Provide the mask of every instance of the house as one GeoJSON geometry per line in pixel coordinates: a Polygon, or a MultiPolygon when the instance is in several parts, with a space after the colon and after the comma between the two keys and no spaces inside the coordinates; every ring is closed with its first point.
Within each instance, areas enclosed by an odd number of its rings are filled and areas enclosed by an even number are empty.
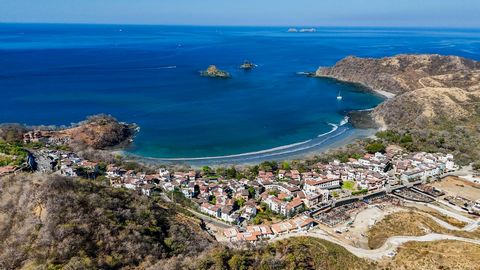
{"type": "Polygon", "coordinates": [[[321,195],[317,193],[307,193],[304,199],[302,199],[305,205],[310,208],[316,205],[322,201],[322,195],[321,195]]]}
{"type": "Polygon", "coordinates": [[[162,179],[162,180],[166,181],[170,181],[171,175],[170,171],[164,168],[160,168],[162,169],[159,169],[159,175],[162,179]]]}
{"type": "Polygon", "coordinates": [[[298,217],[291,220],[278,223],[271,225],[271,227],[272,231],[276,234],[281,234],[290,232],[295,231],[304,231],[308,230],[316,225],[316,221],[314,219],[304,215],[302,215],[298,217]]]}
{"type": "Polygon", "coordinates": [[[305,215],[302,215],[290,221],[290,223],[296,227],[298,231],[304,231],[308,230],[316,225],[316,221],[312,218],[309,217],[305,215]]]}
{"type": "Polygon", "coordinates": [[[225,206],[221,208],[221,216],[220,218],[225,221],[228,222],[232,223],[236,221],[231,216],[233,212],[233,207],[229,206],[225,206]]]}
{"type": "Polygon", "coordinates": [[[154,185],[148,184],[144,184],[146,185],[141,185],[140,187],[142,194],[147,196],[151,196],[155,187],[154,185]]]}
{"type": "Polygon", "coordinates": [[[271,228],[267,225],[257,225],[253,226],[247,226],[247,232],[249,232],[253,234],[257,234],[260,238],[269,238],[273,236],[273,234],[271,228]]]}
{"type": "Polygon", "coordinates": [[[290,222],[286,221],[284,222],[282,222],[271,225],[271,227],[272,231],[276,234],[280,234],[289,232],[295,230],[295,228],[290,222]]]}
{"type": "Polygon", "coordinates": [[[225,237],[232,241],[233,240],[237,240],[237,235],[239,234],[239,230],[235,227],[233,227],[231,228],[225,229],[224,232],[225,237]]]}
{"type": "Polygon", "coordinates": [[[272,195],[269,195],[264,201],[273,212],[277,213],[281,213],[285,206],[286,202],[283,201],[272,195]]]}
{"type": "Polygon", "coordinates": [[[340,186],[340,178],[336,178],[326,179],[318,178],[320,179],[309,180],[305,181],[304,188],[305,191],[313,193],[318,192],[322,189],[332,189],[339,188],[340,186]]]}
{"type": "Polygon", "coordinates": [[[400,179],[405,182],[410,182],[422,179],[424,176],[424,170],[418,169],[416,170],[412,170],[406,171],[401,174],[400,179]]]}
{"type": "Polygon", "coordinates": [[[211,216],[218,218],[220,218],[222,213],[220,207],[207,203],[203,203],[200,208],[201,212],[205,213],[211,216]]]}
{"type": "Polygon", "coordinates": [[[283,213],[282,214],[288,217],[289,217],[299,212],[304,209],[303,201],[300,198],[296,197],[298,198],[294,198],[292,201],[288,202],[286,206],[285,207],[285,212],[283,213]]]}
{"type": "Polygon", "coordinates": [[[255,201],[251,200],[250,200],[246,202],[244,208],[244,212],[251,216],[252,217],[256,216],[257,212],[256,204],[255,201]]]}

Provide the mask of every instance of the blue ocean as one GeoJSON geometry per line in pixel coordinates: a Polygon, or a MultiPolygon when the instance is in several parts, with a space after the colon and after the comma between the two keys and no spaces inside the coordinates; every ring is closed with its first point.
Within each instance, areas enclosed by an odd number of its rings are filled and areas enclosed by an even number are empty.
{"type": "Polygon", "coordinates": [[[433,53],[462,56],[480,60],[480,30],[463,29],[341,28],[318,28],[316,33],[287,33],[288,27],[217,27],[102,25],[10,24],[0,24],[0,122],[16,122],[32,125],[66,125],[83,120],[90,115],[101,113],[110,114],[122,121],[136,123],[142,128],[127,152],[144,157],[172,159],[229,156],[243,156],[247,153],[266,154],[281,151],[287,152],[304,151],[332,143],[327,139],[356,132],[345,120],[347,111],[370,109],[382,102],[383,98],[357,86],[326,79],[310,78],[297,73],[314,71],[320,66],[328,66],[348,55],[364,57],[381,57],[404,53],[433,53]],[[212,64],[231,73],[232,79],[217,79],[201,77],[198,73],[212,64]],[[247,59],[259,66],[248,72],[238,68],[247,59]],[[340,102],[336,98],[339,94],[344,98],[340,102]]]}

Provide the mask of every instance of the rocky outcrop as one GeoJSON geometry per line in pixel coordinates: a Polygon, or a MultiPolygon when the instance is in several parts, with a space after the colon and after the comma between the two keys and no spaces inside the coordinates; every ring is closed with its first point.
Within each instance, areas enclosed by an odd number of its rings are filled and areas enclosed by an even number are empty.
{"type": "Polygon", "coordinates": [[[328,68],[319,68],[316,72],[316,77],[327,77],[347,82],[358,83],[376,91],[382,91],[395,97],[387,100],[374,110],[373,115],[377,122],[387,127],[398,127],[421,128],[432,125],[439,125],[443,121],[463,121],[477,113],[475,104],[480,98],[480,62],[475,61],[455,56],[427,55],[400,55],[378,59],[368,58],[348,57],[338,62],[335,66],[328,68]]]}
{"type": "Polygon", "coordinates": [[[74,127],[59,131],[53,137],[59,138],[66,137],[70,138],[70,144],[75,145],[84,146],[88,148],[99,149],[103,149],[115,147],[128,143],[131,141],[137,130],[137,126],[133,124],[120,123],[118,120],[108,115],[98,115],[89,117],[86,121],[81,122],[74,127]]]}
{"type": "Polygon", "coordinates": [[[201,71],[201,76],[207,77],[218,78],[230,78],[231,76],[228,72],[220,70],[214,65],[210,65],[207,69],[208,70],[201,71]]]}
{"type": "Polygon", "coordinates": [[[245,61],[240,67],[242,69],[246,70],[250,70],[256,67],[257,66],[253,63],[249,61],[245,61]]]}

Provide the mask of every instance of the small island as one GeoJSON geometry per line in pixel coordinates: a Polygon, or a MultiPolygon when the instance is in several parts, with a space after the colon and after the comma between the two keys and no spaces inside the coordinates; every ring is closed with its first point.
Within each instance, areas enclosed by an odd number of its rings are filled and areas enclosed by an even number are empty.
{"type": "Polygon", "coordinates": [[[231,76],[228,72],[220,70],[214,65],[210,65],[207,69],[208,70],[201,71],[201,76],[215,78],[230,78],[231,76]]]}
{"type": "Polygon", "coordinates": [[[246,70],[250,70],[256,67],[256,66],[258,66],[253,63],[249,61],[244,61],[244,63],[239,67],[242,69],[246,70]]]}

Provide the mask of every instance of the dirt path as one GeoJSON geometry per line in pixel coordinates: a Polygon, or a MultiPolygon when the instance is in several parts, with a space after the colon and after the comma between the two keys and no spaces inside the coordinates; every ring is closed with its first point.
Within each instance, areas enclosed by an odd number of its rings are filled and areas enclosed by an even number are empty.
{"type": "Polygon", "coordinates": [[[480,240],[476,240],[448,235],[431,233],[423,236],[396,236],[388,238],[382,247],[372,250],[355,247],[348,244],[344,243],[321,231],[312,231],[308,232],[293,233],[286,235],[282,235],[271,240],[276,241],[292,237],[297,237],[304,236],[322,239],[340,245],[356,256],[373,260],[380,260],[385,257],[393,255],[398,247],[407,242],[414,241],[423,242],[445,240],[453,240],[466,242],[474,244],[480,245],[480,240]]]}

